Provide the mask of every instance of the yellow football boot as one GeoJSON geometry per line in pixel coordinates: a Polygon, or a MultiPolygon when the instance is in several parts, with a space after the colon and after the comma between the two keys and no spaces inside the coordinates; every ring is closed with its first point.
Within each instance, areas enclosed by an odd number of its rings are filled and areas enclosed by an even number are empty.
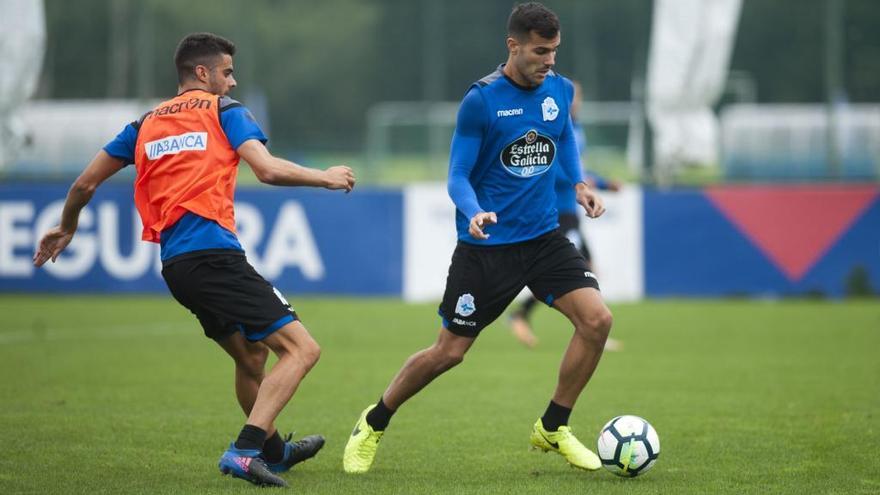
{"type": "Polygon", "coordinates": [[[368,412],[376,406],[372,405],[364,410],[360,416],[345,447],[343,459],[343,468],[346,473],[358,474],[368,472],[375,457],[379,442],[384,432],[385,431],[376,431],[367,423],[366,418],[368,412]]]}
{"type": "Polygon", "coordinates": [[[556,452],[563,456],[571,466],[590,471],[598,470],[601,466],[601,461],[598,456],[583,445],[574,435],[568,426],[560,426],[558,431],[550,432],[544,429],[540,417],[535,424],[531,433],[530,442],[532,446],[545,452],[552,451],[556,452]]]}

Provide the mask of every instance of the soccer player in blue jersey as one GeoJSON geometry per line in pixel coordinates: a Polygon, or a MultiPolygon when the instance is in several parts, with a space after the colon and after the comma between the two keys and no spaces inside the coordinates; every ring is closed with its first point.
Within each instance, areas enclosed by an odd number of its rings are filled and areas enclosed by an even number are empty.
{"type": "Polygon", "coordinates": [[[244,159],[262,182],[282,186],[311,186],[351,192],[355,182],[351,168],[342,165],[322,170],[307,168],[272,156],[265,146],[267,139],[248,109],[225,95],[237,85],[233,73],[234,43],[210,33],[194,33],[181,40],[174,57],[179,79],[178,94],[130,124],[96,155],[68,192],[60,223],[43,236],[33,260],[36,266],[55,260],[71,241],[77,229],[78,216],[101,183],[129,164],[136,164],[135,202],[144,227],[142,239],[160,243],[162,274],[174,298],[197,316],[206,336],[215,341],[235,361],[235,393],[247,419],[238,436],[220,458],[219,471],[264,486],[288,486],[284,479],[276,475],[315,455],[325,442],[322,436],[312,435],[295,442],[281,437],[273,423],[318,358],[321,350],[283,296],[251,267],[235,234],[233,197],[239,160],[244,159]],[[268,373],[264,371],[270,349],[279,359],[268,373]]]}
{"type": "Polygon", "coordinates": [[[577,249],[559,232],[554,190],[556,169],[563,169],[578,202],[590,217],[597,217],[605,211],[600,197],[583,181],[569,110],[573,95],[572,83],[552,70],[561,38],[557,15],[539,3],[528,3],[515,6],[508,20],[508,61],[470,87],[461,104],[451,147],[448,190],[455,205],[458,242],[451,261],[444,297],[439,309],[442,324],[435,344],[409,357],[377,403],[364,409],[345,447],[343,469],[349,473],[364,473],[371,468],[379,443],[393,414],[410,398],[438,376],[460,363],[482,329],[498,317],[525,285],[540,299],[563,313],[574,324],[573,334],[560,366],[557,387],[544,414],[534,424],[529,442],[536,448],[560,453],[572,466],[588,470],[599,470],[602,462],[573,435],[568,423],[570,412],[597,365],[612,324],[612,316],[601,297],[597,282],[577,249]]]}
{"type": "MultiPolygon", "coordinates": [[[[556,206],[559,216],[559,229],[579,250],[586,262],[589,271],[594,272],[591,253],[586,240],[580,228],[581,218],[574,190],[571,186],[570,181],[562,169],[558,168],[556,172],[555,188],[556,196],[556,206]]],[[[512,333],[524,345],[531,348],[536,346],[538,341],[531,327],[530,320],[531,314],[541,301],[531,295],[511,313],[509,321],[512,333]]],[[[574,96],[569,110],[579,157],[583,156],[586,146],[586,134],[577,117],[581,104],[581,87],[579,82],[573,80],[574,96]]],[[[585,181],[595,189],[615,192],[620,190],[620,183],[585,170],[585,181]]],[[[605,344],[605,350],[622,350],[622,342],[609,336],[605,344]]]]}

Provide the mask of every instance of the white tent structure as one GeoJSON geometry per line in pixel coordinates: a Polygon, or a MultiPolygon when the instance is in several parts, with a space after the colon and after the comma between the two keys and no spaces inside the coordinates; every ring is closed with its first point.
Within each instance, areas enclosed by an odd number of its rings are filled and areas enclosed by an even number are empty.
{"type": "Polygon", "coordinates": [[[719,160],[719,140],[718,119],[712,108],[718,101],[724,89],[743,0],[655,0],[648,60],[646,97],[647,115],[653,134],[653,151],[655,171],[659,179],[674,173],[674,167],[684,164],[693,165],[706,165],[717,164],[719,160]]]}
{"type": "Polygon", "coordinates": [[[27,131],[26,127],[18,114],[22,106],[34,93],[36,89],[42,65],[46,42],[45,14],[42,0],[0,0],[0,80],[0,170],[4,169],[4,164],[12,161],[26,139],[27,131]]]}

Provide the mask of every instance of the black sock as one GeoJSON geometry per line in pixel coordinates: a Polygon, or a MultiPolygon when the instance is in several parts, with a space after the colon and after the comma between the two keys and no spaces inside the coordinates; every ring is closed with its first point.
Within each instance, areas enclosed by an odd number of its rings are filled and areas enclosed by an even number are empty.
{"type": "Polygon", "coordinates": [[[264,458],[268,463],[277,463],[282,461],[284,456],[284,449],[285,443],[279,434],[277,430],[265,440],[262,450],[264,458]]]}
{"type": "Polygon", "coordinates": [[[260,450],[262,447],[266,439],[266,432],[257,426],[246,424],[242,429],[234,445],[236,449],[249,450],[260,450]]]}
{"type": "Polygon", "coordinates": [[[564,407],[551,400],[541,420],[546,431],[557,431],[560,426],[564,426],[568,424],[569,419],[572,409],[564,407]]]}
{"type": "Polygon", "coordinates": [[[366,421],[375,431],[384,431],[387,427],[393,415],[396,411],[390,409],[386,406],[381,397],[380,399],[374,408],[367,414],[366,421]]]}

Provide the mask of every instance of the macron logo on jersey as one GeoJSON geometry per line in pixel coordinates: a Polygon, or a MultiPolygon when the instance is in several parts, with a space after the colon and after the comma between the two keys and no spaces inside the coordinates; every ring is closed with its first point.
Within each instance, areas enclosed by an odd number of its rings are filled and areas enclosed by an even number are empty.
{"type": "Polygon", "coordinates": [[[523,115],[524,111],[522,108],[517,108],[513,109],[505,109],[497,111],[497,117],[505,117],[523,115]]]}
{"type": "Polygon", "coordinates": [[[148,159],[154,160],[166,155],[175,154],[185,151],[205,151],[207,146],[207,132],[190,132],[145,143],[145,149],[148,159]]]}

